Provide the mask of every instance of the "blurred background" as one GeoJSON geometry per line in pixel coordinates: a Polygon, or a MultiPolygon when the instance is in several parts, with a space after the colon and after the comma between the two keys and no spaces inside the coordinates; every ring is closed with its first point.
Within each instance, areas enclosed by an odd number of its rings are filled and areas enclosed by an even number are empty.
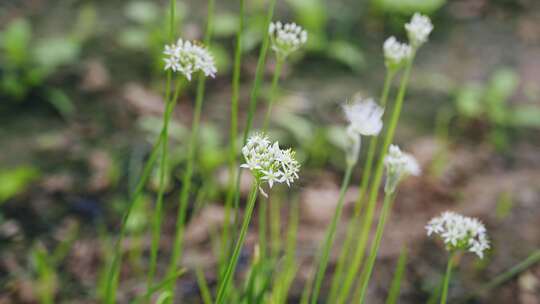
{"type": "MultiPolygon", "coordinates": [[[[478,217],[486,224],[494,247],[483,261],[464,255],[453,278],[449,296],[457,302],[540,304],[540,266],[534,264],[503,284],[475,297],[469,296],[495,276],[521,261],[540,247],[540,4],[539,0],[279,0],[274,19],[298,23],[310,33],[307,48],[286,62],[271,122],[271,136],[296,150],[302,166],[300,182],[289,191],[285,187],[275,193],[285,220],[291,203],[300,203],[298,257],[300,265],[289,299],[296,304],[312,267],[317,248],[337,202],[340,179],[345,166],[342,136],[344,122],[339,104],[356,94],[379,97],[384,75],[382,43],[390,34],[406,40],[403,25],[416,10],[430,15],[436,27],[428,43],[418,53],[395,142],[413,154],[423,166],[423,176],[403,183],[383,240],[367,303],[383,303],[403,244],[410,250],[400,303],[428,303],[442,276],[447,256],[440,244],[426,238],[423,228],[428,219],[447,209],[478,217]]],[[[161,52],[166,39],[167,1],[1,0],[0,5],[0,273],[0,303],[39,303],[45,293],[52,294],[56,303],[99,303],[101,278],[120,223],[141,168],[160,129],[163,110],[164,77],[161,52]]],[[[200,137],[190,203],[183,263],[189,271],[177,283],[185,303],[200,303],[194,267],[200,267],[213,289],[216,276],[211,234],[224,223],[223,204],[228,186],[227,156],[232,62],[238,17],[237,0],[217,1],[212,51],[218,63],[218,77],[207,82],[200,137]]],[[[176,210],[194,102],[194,85],[190,85],[179,99],[171,129],[171,148],[161,252],[165,268],[173,235],[176,210]]],[[[157,186],[157,174],[150,182],[128,225],[130,236],[123,245],[127,251],[118,298],[124,304],[145,289],[144,273],[150,240],[147,228],[157,186]]],[[[240,98],[240,132],[243,126],[264,25],[267,1],[249,0],[247,6],[240,98]]],[[[206,18],[206,0],[177,1],[178,31],[185,39],[202,39],[206,18]]],[[[361,168],[357,169],[347,195],[345,214],[337,235],[340,242],[358,190],[361,168]]],[[[276,57],[269,55],[258,115],[263,117],[276,57]]],[[[240,261],[239,270],[245,269],[257,240],[255,218],[240,261]]],[[[250,185],[242,185],[244,196],[250,185]]]]}

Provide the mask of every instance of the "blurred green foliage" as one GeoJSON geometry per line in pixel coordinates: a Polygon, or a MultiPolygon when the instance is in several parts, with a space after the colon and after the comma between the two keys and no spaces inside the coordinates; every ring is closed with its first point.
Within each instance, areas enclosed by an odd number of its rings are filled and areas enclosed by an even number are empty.
{"type": "Polygon", "coordinates": [[[47,82],[61,67],[74,66],[79,60],[83,42],[93,34],[93,29],[96,19],[96,14],[93,6],[84,6],[80,11],[71,33],[40,37],[41,35],[34,32],[30,23],[27,19],[19,18],[10,22],[0,34],[0,83],[0,94],[5,96],[7,101],[18,103],[25,101],[31,92],[39,92],[38,96],[48,101],[61,114],[66,117],[73,113],[74,107],[68,95],[59,88],[55,88],[47,82]]]}
{"type": "Polygon", "coordinates": [[[36,180],[40,176],[39,170],[33,167],[29,166],[23,166],[12,169],[8,169],[0,171],[0,204],[1,204],[21,193],[25,192],[28,188],[30,184],[36,180]]]}
{"type": "Polygon", "coordinates": [[[489,139],[497,148],[505,148],[508,144],[509,139],[507,134],[508,128],[540,128],[540,107],[534,105],[520,104],[510,104],[510,99],[517,91],[519,84],[519,78],[514,70],[507,68],[499,68],[491,77],[487,83],[471,83],[464,86],[458,90],[455,99],[455,103],[458,116],[466,121],[482,121],[488,124],[490,130],[489,139]]]}
{"type": "Polygon", "coordinates": [[[396,13],[404,15],[410,15],[416,12],[420,12],[426,14],[432,14],[443,6],[446,2],[446,0],[372,0],[371,3],[377,10],[388,13],[396,13]]]}

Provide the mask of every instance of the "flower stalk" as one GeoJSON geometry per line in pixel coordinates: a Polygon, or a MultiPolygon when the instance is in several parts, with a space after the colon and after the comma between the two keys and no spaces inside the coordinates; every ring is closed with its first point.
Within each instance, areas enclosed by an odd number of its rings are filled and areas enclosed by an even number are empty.
{"type": "MultiPolygon", "coordinates": [[[[347,226],[345,239],[336,266],[328,299],[331,303],[334,301],[343,278],[346,262],[355,236],[356,228],[360,223],[362,213],[361,212],[363,206],[362,202],[366,192],[371,178],[374,159],[379,137],[375,135],[375,137],[370,138],[367,155],[362,174],[359,192],[354,208],[353,217],[349,222],[347,226]]],[[[396,73],[395,69],[388,69],[386,73],[380,101],[380,106],[385,109],[392,81],[396,73]]]]}
{"type": "MultiPolygon", "coordinates": [[[[202,106],[204,98],[206,78],[204,73],[200,72],[198,76],[195,107],[194,111],[190,137],[188,144],[188,152],[186,169],[182,179],[182,188],[179,199],[179,205],[176,224],[176,231],[173,243],[173,249],[168,269],[168,274],[170,275],[176,272],[182,255],[184,230],[186,217],[189,194],[191,189],[191,181],[193,173],[193,169],[196,149],[198,145],[199,129],[202,106]]],[[[213,27],[213,21],[215,0],[209,0],[208,5],[207,22],[204,42],[207,47],[210,46],[213,27]]],[[[173,279],[167,287],[168,291],[172,297],[171,302],[174,302],[174,286],[177,279],[173,279]]]]}
{"type": "Polygon", "coordinates": [[[440,302],[440,304],[446,304],[447,300],[448,291],[451,274],[453,265],[453,258],[455,254],[454,252],[451,252],[449,256],[447,265],[444,279],[443,283],[443,287],[440,302]]]}

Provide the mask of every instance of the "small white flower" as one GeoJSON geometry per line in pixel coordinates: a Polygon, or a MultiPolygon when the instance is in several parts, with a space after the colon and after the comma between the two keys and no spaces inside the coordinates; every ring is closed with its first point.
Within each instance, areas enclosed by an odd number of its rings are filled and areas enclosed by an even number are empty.
{"type": "MultiPolygon", "coordinates": [[[[248,139],[246,145],[241,149],[246,162],[240,166],[251,170],[255,177],[261,181],[265,181],[271,189],[275,183],[285,183],[289,186],[297,179],[300,166],[298,162],[294,159],[294,152],[290,149],[284,150],[280,149],[278,142],[271,143],[265,135],[255,134],[248,139]]],[[[265,194],[261,187],[261,193],[265,194]]]]}
{"type": "Polygon", "coordinates": [[[164,58],[165,64],[165,70],[171,70],[174,72],[181,72],[190,81],[192,77],[192,74],[201,71],[207,76],[215,77],[216,69],[213,57],[212,56],[207,49],[197,43],[180,39],[177,42],[170,45],[165,45],[163,53],[166,57],[164,58]]]}
{"type": "Polygon", "coordinates": [[[412,18],[410,22],[405,24],[405,29],[406,29],[410,44],[416,49],[426,42],[430,33],[431,33],[433,29],[433,25],[429,17],[419,13],[415,13],[412,18]]]}
{"type": "Polygon", "coordinates": [[[270,23],[268,31],[269,31],[272,48],[279,56],[286,57],[291,53],[297,50],[301,47],[306,44],[307,40],[307,32],[299,26],[294,23],[283,24],[279,21],[274,23],[270,23]]]}
{"type": "Polygon", "coordinates": [[[486,234],[486,227],[477,219],[460,215],[456,213],[447,211],[442,213],[441,215],[430,220],[426,226],[427,234],[429,236],[436,234],[442,238],[448,250],[467,250],[470,252],[475,253],[478,257],[483,258],[485,250],[490,249],[489,241],[486,234]]]}
{"type": "Polygon", "coordinates": [[[373,99],[370,98],[366,99],[362,99],[357,96],[352,103],[343,105],[343,108],[345,115],[350,125],[351,130],[361,135],[369,136],[379,135],[383,125],[382,116],[385,110],[375,103],[373,99]]]}
{"type": "Polygon", "coordinates": [[[388,68],[397,68],[401,66],[411,57],[412,51],[411,47],[404,43],[400,43],[393,35],[384,41],[383,48],[385,59],[385,63],[388,68]]]}
{"type": "Polygon", "coordinates": [[[399,183],[403,177],[410,175],[416,176],[420,175],[421,171],[420,167],[417,162],[413,156],[407,153],[402,152],[398,146],[394,145],[390,145],[388,153],[385,157],[384,162],[386,169],[387,176],[385,186],[385,193],[393,193],[399,183]]]}

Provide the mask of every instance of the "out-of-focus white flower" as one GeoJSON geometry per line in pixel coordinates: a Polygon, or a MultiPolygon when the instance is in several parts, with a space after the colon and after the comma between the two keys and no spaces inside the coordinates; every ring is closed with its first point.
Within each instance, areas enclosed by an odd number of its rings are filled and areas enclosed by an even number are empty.
{"type": "Polygon", "coordinates": [[[383,48],[385,59],[385,63],[388,68],[398,68],[401,66],[411,57],[412,51],[411,47],[405,43],[400,43],[393,35],[384,41],[383,48]]]}
{"type": "Polygon", "coordinates": [[[360,135],[369,136],[379,135],[383,125],[382,116],[385,110],[377,104],[376,104],[374,100],[370,98],[366,99],[362,99],[356,96],[352,103],[344,104],[343,109],[346,117],[349,123],[349,128],[360,135]]]}
{"type": "Polygon", "coordinates": [[[164,58],[165,64],[165,70],[169,70],[182,73],[190,81],[192,77],[192,74],[201,71],[207,76],[215,77],[217,71],[213,57],[205,47],[197,43],[185,40],[179,39],[177,42],[170,45],[165,45],[163,53],[166,57],[164,58]]]}
{"type": "Polygon", "coordinates": [[[419,47],[427,41],[429,35],[433,29],[433,25],[429,17],[419,13],[415,13],[412,18],[410,22],[405,24],[405,28],[411,45],[415,49],[419,47]]]}
{"type": "Polygon", "coordinates": [[[272,49],[280,56],[284,58],[288,56],[291,53],[297,50],[305,44],[306,44],[308,35],[306,31],[301,28],[300,26],[293,23],[282,24],[280,21],[270,23],[268,31],[269,31],[271,41],[272,49]]]}
{"type": "Polygon", "coordinates": [[[432,218],[425,227],[427,231],[427,236],[436,235],[442,238],[448,250],[454,251],[457,250],[467,250],[470,252],[475,253],[478,257],[483,258],[485,250],[491,248],[486,233],[486,227],[477,219],[460,215],[454,212],[447,211],[442,213],[440,216],[432,218]]]}
{"type": "MultiPolygon", "coordinates": [[[[280,148],[278,142],[271,143],[266,135],[256,134],[249,138],[246,144],[241,150],[246,162],[240,166],[251,170],[256,179],[266,182],[271,189],[275,183],[285,183],[289,186],[297,179],[300,165],[295,159],[295,152],[290,149],[284,150],[280,148]]],[[[261,192],[264,193],[261,188],[261,192]]]]}
{"type": "Polygon", "coordinates": [[[384,187],[386,193],[393,193],[402,178],[406,176],[411,175],[417,176],[420,175],[421,171],[420,167],[417,162],[413,156],[407,153],[402,152],[398,146],[394,145],[390,145],[388,153],[385,157],[384,162],[386,169],[386,178],[385,189],[384,187]]]}

